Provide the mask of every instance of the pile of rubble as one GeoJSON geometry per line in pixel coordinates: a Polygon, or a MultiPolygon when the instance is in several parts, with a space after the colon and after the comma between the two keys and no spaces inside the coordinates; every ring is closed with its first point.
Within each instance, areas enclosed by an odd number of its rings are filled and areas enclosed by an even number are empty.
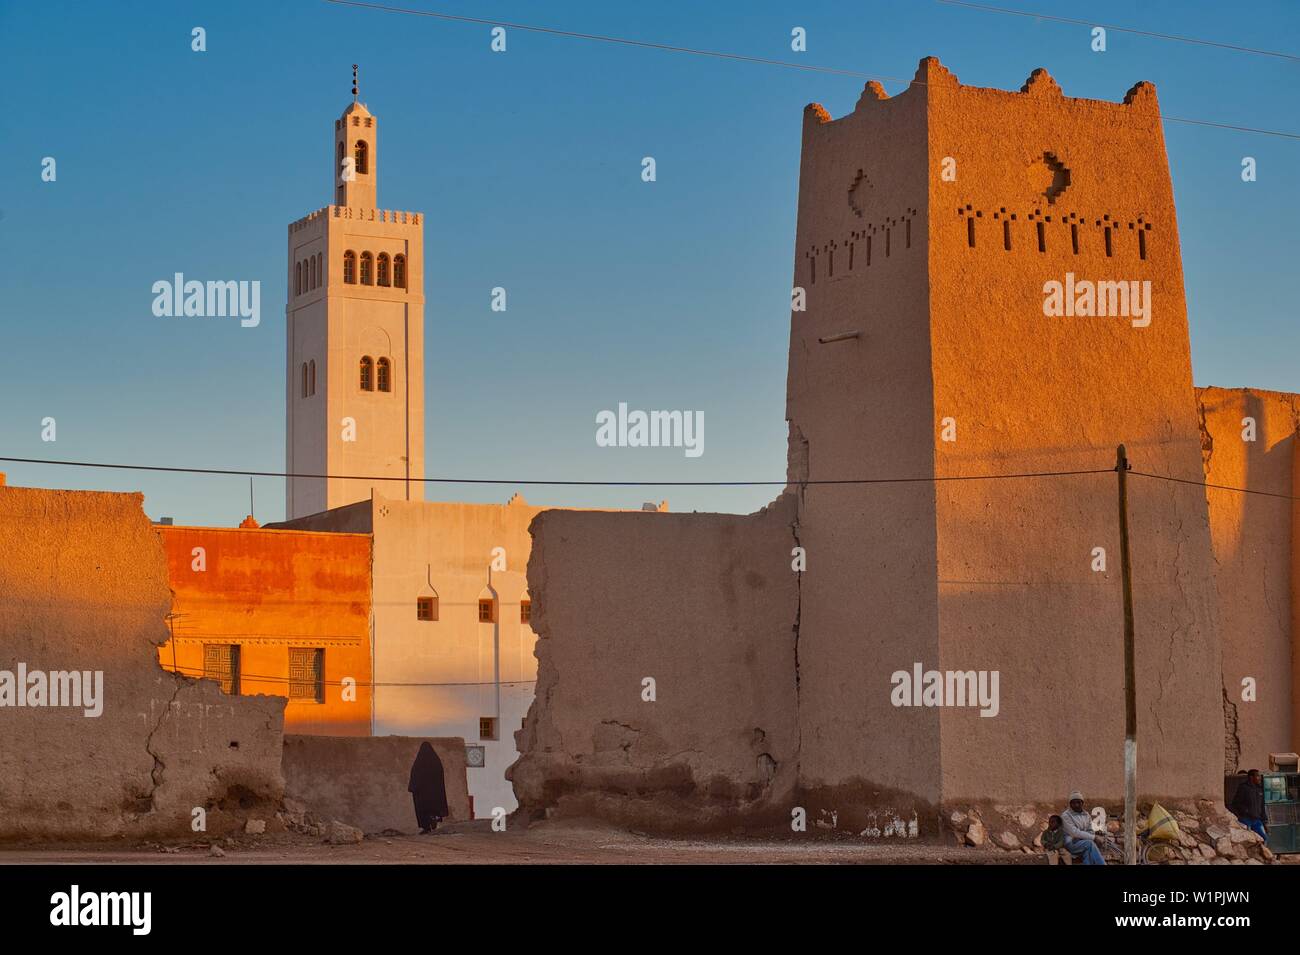
{"type": "MultiPolygon", "coordinates": [[[[1169,808],[1180,829],[1178,839],[1170,844],[1163,861],[1169,864],[1264,864],[1275,861],[1275,857],[1256,833],[1245,827],[1224,807],[1208,800],[1199,800],[1195,804],[1169,808]]],[[[948,810],[943,821],[961,844],[979,848],[987,847],[1028,855],[1045,855],[1041,840],[1049,815],[1061,813],[1061,809],[1045,809],[1039,806],[1011,807],[997,805],[948,810]]],[[[1107,828],[1118,844],[1123,845],[1122,808],[1107,806],[1107,828]]],[[[1147,815],[1148,807],[1139,807],[1139,821],[1147,815]]]]}
{"type": "MultiPolygon", "coordinates": [[[[306,806],[291,799],[285,799],[283,810],[276,813],[275,818],[286,830],[324,839],[328,844],[337,845],[359,843],[363,841],[364,835],[362,830],[337,820],[328,820],[313,813],[306,806]]],[[[261,831],[266,831],[264,822],[261,831]]]]}

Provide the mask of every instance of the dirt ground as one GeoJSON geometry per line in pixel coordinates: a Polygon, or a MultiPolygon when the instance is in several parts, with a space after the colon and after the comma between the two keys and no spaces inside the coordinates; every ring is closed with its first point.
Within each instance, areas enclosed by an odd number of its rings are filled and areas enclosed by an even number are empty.
{"type": "MultiPolygon", "coordinates": [[[[1045,865],[1043,857],[928,842],[866,843],[848,836],[816,832],[775,839],[717,834],[708,837],[662,838],[585,821],[544,822],[494,833],[490,820],[445,825],[430,835],[368,835],[361,844],[331,846],[316,838],[293,834],[230,837],[212,840],[225,855],[213,855],[209,841],[134,844],[22,845],[0,848],[0,865],[45,864],[172,864],[191,865],[272,864],[454,864],[780,864],[1045,865]]],[[[1300,856],[1283,857],[1284,864],[1300,864],[1300,856]]]]}
{"type": "Polygon", "coordinates": [[[122,845],[31,845],[0,848],[0,865],[41,864],[392,864],[873,864],[1043,864],[1041,859],[1001,852],[921,843],[867,844],[817,833],[783,839],[764,839],[729,835],[675,839],[661,838],[585,822],[550,822],[493,833],[490,820],[446,825],[430,835],[371,835],[360,844],[337,846],[324,844],[317,838],[289,834],[257,837],[245,836],[216,840],[225,856],[212,856],[207,841],[122,845]]]}

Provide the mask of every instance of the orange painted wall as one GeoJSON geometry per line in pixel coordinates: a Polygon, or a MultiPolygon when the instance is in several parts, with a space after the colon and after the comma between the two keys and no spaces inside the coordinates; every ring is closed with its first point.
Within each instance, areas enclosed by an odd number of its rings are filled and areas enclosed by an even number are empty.
{"type": "Polygon", "coordinates": [[[158,526],[166,553],[174,604],[169,624],[174,636],[158,650],[161,664],[190,676],[203,676],[203,644],[228,643],[240,645],[241,695],[289,695],[289,648],[324,648],[324,702],[290,699],[285,710],[285,732],[324,735],[369,735],[371,722],[371,536],[366,534],[342,534],[263,529],[158,526]],[[195,548],[202,548],[206,568],[198,571],[195,548]],[[356,680],[354,689],[343,685],[346,678],[356,680]]]}

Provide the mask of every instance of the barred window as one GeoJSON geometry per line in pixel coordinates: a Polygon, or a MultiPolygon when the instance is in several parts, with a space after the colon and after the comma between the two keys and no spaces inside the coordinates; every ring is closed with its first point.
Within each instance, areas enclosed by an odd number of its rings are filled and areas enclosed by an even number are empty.
{"type": "Polygon", "coordinates": [[[423,621],[438,621],[438,598],[435,596],[421,596],[417,598],[417,619],[423,621]]]}
{"type": "Polygon", "coordinates": [[[528,599],[522,599],[520,605],[520,622],[526,624],[530,623],[531,617],[531,601],[528,599]]]}
{"type": "Polygon", "coordinates": [[[377,284],[380,286],[389,286],[390,282],[390,258],[388,254],[380,252],[377,258],[377,284]]]}
{"type": "Polygon", "coordinates": [[[343,272],[343,281],[347,284],[356,284],[356,255],[354,251],[345,251],[343,263],[344,267],[343,272]]]}
{"type": "Polygon", "coordinates": [[[373,361],[369,356],[365,356],[360,361],[360,386],[362,390],[369,391],[373,391],[373,361]]]}
{"type": "Polygon", "coordinates": [[[325,650],[318,648],[289,648],[289,699],[324,703],[323,659],[325,650]]]}
{"type": "Polygon", "coordinates": [[[391,364],[388,358],[379,358],[376,365],[378,390],[382,392],[391,392],[391,364]]]}
{"type": "Polygon", "coordinates": [[[360,280],[361,284],[374,285],[373,270],[373,255],[369,252],[362,252],[360,259],[360,280]]]}
{"type": "Polygon", "coordinates": [[[354,150],[355,168],[355,172],[360,175],[368,174],[368,143],[364,140],[357,140],[354,150]]]}
{"type": "Polygon", "coordinates": [[[487,598],[481,598],[478,602],[478,618],[480,623],[490,623],[495,621],[495,605],[494,600],[487,598]]]}
{"type": "Polygon", "coordinates": [[[396,254],[393,259],[393,285],[398,288],[406,288],[406,257],[402,254],[396,254]]]}
{"type": "Polygon", "coordinates": [[[204,660],[204,677],[219,682],[223,692],[232,695],[240,695],[240,646],[231,644],[203,644],[204,660]]]}
{"type": "Polygon", "coordinates": [[[498,722],[496,717],[481,717],[479,723],[480,740],[494,740],[498,739],[498,722]]]}

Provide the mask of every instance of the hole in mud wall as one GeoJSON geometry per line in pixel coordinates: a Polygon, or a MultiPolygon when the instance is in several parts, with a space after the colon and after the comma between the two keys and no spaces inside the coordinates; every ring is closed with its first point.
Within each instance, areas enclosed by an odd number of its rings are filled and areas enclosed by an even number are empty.
{"type": "Polygon", "coordinates": [[[974,248],[976,244],[975,237],[975,225],[974,218],[967,218],[967,230],[968,246],[974,248]]]}
{"type": "Polygon", "coordinates": [[[1076,223],[1071,223],[1071,237],[1073,254],[1078,255],[1079,251],[1078,227],[1076,223]]]}
{"type": "Polygon", "coordinates": [[[228,812],[236,810],[247,811],[261,804],[263,800],[250,790],[242,786],[236,785],[228,788],[226,792],[216,803],[220,809],[228,812]]]}
{"type": "Polygon", "coordinates": [[[1044,223],[1040,221],[1036,224],[1037,232],[1038,250],[1041,254],[1046,251],[1045,244],[1045,228],[1044,223]]]}

